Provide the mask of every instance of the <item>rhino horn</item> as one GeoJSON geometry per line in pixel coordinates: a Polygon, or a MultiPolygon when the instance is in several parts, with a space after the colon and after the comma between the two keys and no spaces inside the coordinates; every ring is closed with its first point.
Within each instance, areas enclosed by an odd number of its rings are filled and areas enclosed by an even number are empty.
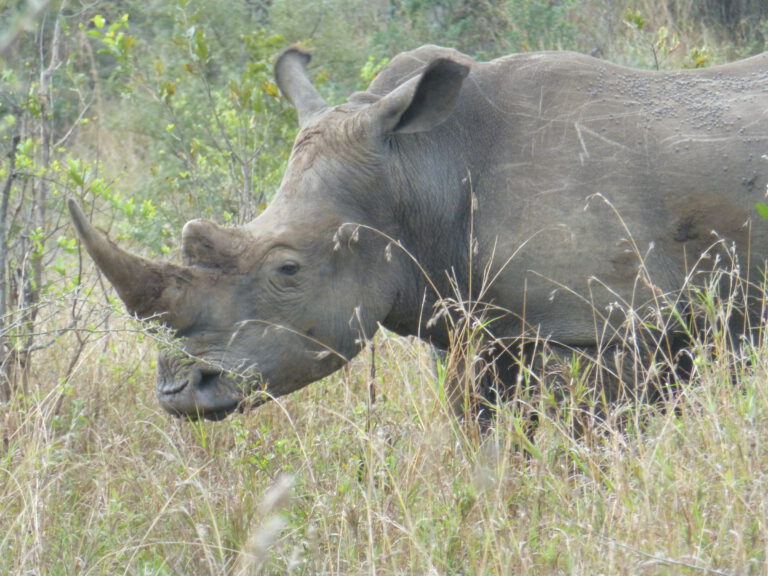
{"type": "Polygon", "coordinates": [[[82,242],[97,265],[113,285],[129,311],[142,319],[155,317],[178,330],[187,327],[197,315],[191,301],[194,291],[190,290],[204,271],[150,260],[130,253],[120,248],[93,227],[75,201],[69,199],[68,206],[73,223],[82,242]]]}
{"type": "Polygon", "coordinates": [[[276,82],[280,90],[296,108],[299,116],[299,125],[303,127],[315,116],[329,106],[316,90],[307,77],[305,68],[311,59],[311,55],[305,50],[296,46],[292,46],[280,54],[275,63],[274,74],[276,82]]]}
{"type": "Polygon", "coordinates": [[[186,223],[182,232],[182,253],[185,265],[229,272],[235,272],[242,271],[241,266],[248,263],[243,256],[253,238],[243,230],[235,228],[223,228],[208,220],[196,219],[186,223]]]}

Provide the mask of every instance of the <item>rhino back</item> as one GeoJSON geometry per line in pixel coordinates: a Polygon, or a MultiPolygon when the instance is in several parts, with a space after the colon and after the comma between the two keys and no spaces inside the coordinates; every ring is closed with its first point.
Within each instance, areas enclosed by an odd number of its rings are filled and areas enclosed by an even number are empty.
{"type": "MultiPolygon", "coordinates": [[[[477,208],[471,215],[479,242],[475,284],[487,283],[485,296],[514,312],[507,321],[519,325],[519,311],[525,310],[525,320],[574,344],[594,342],[594,311],[602,313],[616,303],[639,308],[653,302],[657,294],[680,289],[694,264],[706,269],[712,259],[699,262],[700,255],[721,239],[738,244],[742,258],[761,263],[768,255],[768,224],[758,220],[754,204],[763,198],[768,180],[768,163],[761,156],[768,151],[768,56],[762,55],[742,62],[701,71],[652,72],[631,70],[576,54],[561,52],[517,55],[474,66],[454,117],[442,127],[435,139],[451,140],[470,181],[477,208]]],[[[446,166],[457,161],[443,157],[446,166]]]]}

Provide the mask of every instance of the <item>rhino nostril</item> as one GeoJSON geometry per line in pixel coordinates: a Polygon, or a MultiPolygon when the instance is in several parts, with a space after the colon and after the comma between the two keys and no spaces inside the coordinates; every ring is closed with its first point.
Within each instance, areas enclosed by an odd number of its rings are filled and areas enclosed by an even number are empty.
{"type": "Polygon", "coordinates": [[[197,390],[203,389],[217,382],[223,371],[210,367],[201,367],[192,374],[190,378],[190,384],[197,390]]]}

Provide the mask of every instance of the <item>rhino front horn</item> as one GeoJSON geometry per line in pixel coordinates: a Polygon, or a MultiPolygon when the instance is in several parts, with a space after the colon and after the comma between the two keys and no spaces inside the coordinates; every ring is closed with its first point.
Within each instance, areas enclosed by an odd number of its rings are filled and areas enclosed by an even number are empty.
{"type": "Polygon", "coordinates": [[[194,268],[153,261],[130,253],[120,248],[93,227],[75,201],[69,199],[68,206],[71,217],[81,240],[97,265],[113,285],[129,311],[143,319],[154,317],[178,330],[191,325],[196,315],[193,299],[195,282],[202,271],[194,268]]]}

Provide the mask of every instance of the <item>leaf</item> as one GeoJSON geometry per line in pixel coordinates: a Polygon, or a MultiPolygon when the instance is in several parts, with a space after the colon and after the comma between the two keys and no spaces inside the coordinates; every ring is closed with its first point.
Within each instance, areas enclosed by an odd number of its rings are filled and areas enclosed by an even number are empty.
{"type": "Polygon", "coordinates": [[[67,174],[70,179],[76,186],[81,188],[85,186],[88,174],[81,161],[73,158],[68,158],[67,163],[68,161],[67,174]]]}
{"type": "Polygon", "coordinates": [[[262,89],[264,93],[272,97],[277,98],[279,97],[279,91],[275,83],[267,81],[262,84],[262,89]]]}
{"type": "Polygon", "coordinates": [[[755,209],[760,217],[768,221],[768,204],[761,202],[757,202],[755,205],[755,209]]]}
{"type": "Polygon", "coordinates": [[[638,30],[643,30],[646,24],[645,19],[642,13],[638,10],[627,9],[623,15],[623,22],[631,28],[638,30]]]}
{"type": "Polygon", "coordinates": [[[160,96],[165,103],[169,103],[175,95],[176,89],[176,83],[172,82],[166,82],[161,84],[160,89],[160,96]]]}
{"type": "Polygon", "coordinates": [[[193,54],[196,59],[201,62],[205,62],[208,60],[209,50],[204,30],[202,27],[195,27],[193,30],[193,37],[194,41],[193,50],[193,54]]]}

